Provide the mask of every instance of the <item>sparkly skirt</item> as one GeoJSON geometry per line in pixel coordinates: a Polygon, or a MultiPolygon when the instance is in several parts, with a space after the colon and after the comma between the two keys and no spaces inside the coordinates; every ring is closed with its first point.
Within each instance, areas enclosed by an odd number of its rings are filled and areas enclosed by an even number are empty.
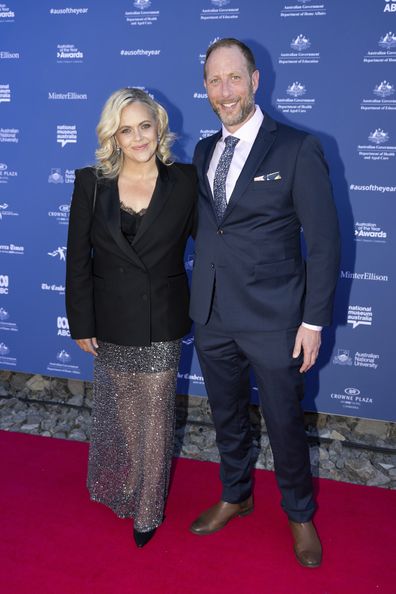
{"type": "Polygon", "coordinates": [[[122,346],[100,342],[94,365],[94,392],[91,436],[87,484],[92,500],[102,503],[111,508],[121,518],[134,518],[134,528],[144,533],[160,525],[162,521],[169,480],[174,438],[176,379],[181,347],[180,340],[166,342],[157,342],[148,347],[122,346]]]}

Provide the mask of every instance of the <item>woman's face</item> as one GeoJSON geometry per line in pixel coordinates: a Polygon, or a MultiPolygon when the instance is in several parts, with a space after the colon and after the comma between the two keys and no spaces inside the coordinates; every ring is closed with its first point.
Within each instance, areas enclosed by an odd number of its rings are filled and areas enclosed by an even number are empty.
{"type": "Polygon", "coordinates": [[[146,163],[155,159],[156,152],[158,144],[158,127],[149,108],[145,104],[138,102],[134,102],[125,107],[121,113],[120,125],[115,135],[118,146],[121,148],[125,159],[137,164],[146,163]]]}

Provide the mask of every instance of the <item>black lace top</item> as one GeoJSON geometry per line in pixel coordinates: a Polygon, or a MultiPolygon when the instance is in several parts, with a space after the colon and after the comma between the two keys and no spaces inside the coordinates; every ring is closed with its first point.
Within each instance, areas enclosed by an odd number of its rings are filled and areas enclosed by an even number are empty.
{"type": "Polygon", "coordinates": [[[120,200],[121,229],[122,233],[123,233],[130,244],[132,243],[138,230],[141,223],[143,217],[146,213],[147,209],[142,209],[137,212],[131,208],[127,206],[120,200]]]}

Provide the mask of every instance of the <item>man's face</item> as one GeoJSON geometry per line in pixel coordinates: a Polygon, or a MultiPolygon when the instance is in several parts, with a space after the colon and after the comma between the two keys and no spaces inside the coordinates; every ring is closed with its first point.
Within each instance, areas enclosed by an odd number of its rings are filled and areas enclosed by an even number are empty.
{"type": "Polygon", "coordinates": [[[257,70],[250,76],[246,60],[240,49],[236,46],[219,48],[213,51],[206,62],[206,77],[204,83],[213,109],[229,132],[233,133],[245,123],[254,113],[254,94],[258,88],[259,74],[257,70]]]}

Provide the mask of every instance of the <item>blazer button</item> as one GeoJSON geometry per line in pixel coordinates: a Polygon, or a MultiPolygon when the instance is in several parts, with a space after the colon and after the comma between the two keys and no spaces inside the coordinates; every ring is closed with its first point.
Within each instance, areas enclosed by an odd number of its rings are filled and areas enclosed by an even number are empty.
{"type": "Polygon", "coordinates": [[[210,263],[212,264],[210,265],[213,270],[215,268],[215,264],[214,263],[210,263]]]}
{"type": "Polygon", "coordinates": [[[147,301],[148,299],[148,298],[147,294],[142,294],[142,297],[143,301],[147,301]]]}
{"type": "Polygon", "coordinates": [[[218,235],[222,235],[224,234],[224,230],[222,229],[218,229],[217,233],[218,235]]]}

